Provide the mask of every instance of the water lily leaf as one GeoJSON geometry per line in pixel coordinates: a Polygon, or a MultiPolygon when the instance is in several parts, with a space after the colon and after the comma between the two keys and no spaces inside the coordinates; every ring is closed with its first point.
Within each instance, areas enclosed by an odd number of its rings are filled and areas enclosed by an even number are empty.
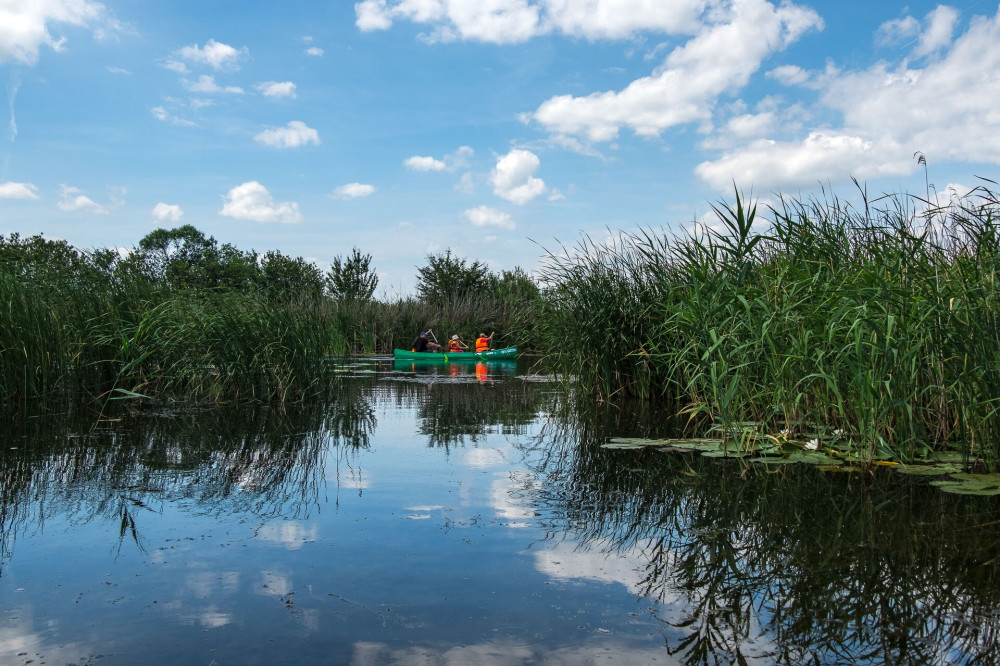
{"type": "Polygon", "coordinates": [[[1000,484],[1000,473],[984,474],[978,474],[963,472],[950,474],[950,477],[957,480],[961,480],[984,484],[1000,484]]]}
{"type": "Polygon", "coordinates": [[[1000,495],[1000,483],[979,483],[972,481],[960,481],[938,480],[930,483],[943,491],[955,494],[989,496],[1000,495]]]}
{"type": "Polygon", "coordinates": [[[749,453],[733,449],[730,449],[726,451],[719,449],[708,451],[703,451],[701,455],[705,457],[714,458],[740,458],[747,457],[749,453]]]}
{"type": "Polygon", "coordinates": [[[798,462],[787,457],[764,456],[762,457],[753,458],[752,462],[764,464],[789,464],[798,462]]]}
{"type": "Polygon", "coordinates": [[[961,471],[961,466],[949,463],[941,463],[937,464],[917,465],[900,465],[894,470],[904,474],[926,476],[951,474],[961,471]]]}
{"type": "Polygon", "coordinates": [[[640,444],[624,442],[616,442],[612,441],[601,445],[601,448],[605,449],[620,450],[636,450],[644,448],[644,445],[640,444]]]}
{"type": "Polygon", "coordinates": [[[961,452],[953,451],[942,451],[940,452],[936,452],[928,456],[928,460],[950,463],[964,463],[964,457],[961,452]]]}

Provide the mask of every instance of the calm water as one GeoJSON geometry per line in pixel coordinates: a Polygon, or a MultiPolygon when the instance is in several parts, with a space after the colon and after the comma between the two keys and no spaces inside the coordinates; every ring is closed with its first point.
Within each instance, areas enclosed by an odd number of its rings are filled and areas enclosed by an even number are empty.
{"type": "Polygon", "coordinates": [[[561,388],[513,364],[424,369],[382,361],[339,366],[329,399],[285,411],[247,408],[97,414],[85,409],[14,421],[2,432],[0,512],[0,664],[506,664],[909,663],[999,663],[1000,646],[1000,499],[946,495],[921,480],[886,473],[870,478],[798,468],[777,469],[654,451],[610,451],[598,447],[608,436],[659,435],[655,415],[576,407],[561,388]]]}

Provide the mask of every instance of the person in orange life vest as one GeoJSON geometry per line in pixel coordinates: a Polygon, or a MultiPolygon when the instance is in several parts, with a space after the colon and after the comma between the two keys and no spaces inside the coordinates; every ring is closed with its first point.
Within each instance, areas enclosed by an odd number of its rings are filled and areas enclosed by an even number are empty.
{"type": "Polygon", "coordinates": [[[475,343],[475,352],[480,353],[488,351],[495,332],[491,332],[490,336],[487,337],[484,332],[480,334],[475,343]]]}
{"type": "Polygon", "coordinates": [[[452,353],[458,352],[462,352],[468,349],[468,346],[461,342],[458,335],[453,335],[450,340],[448,344],[448,351],[452,353]]]}

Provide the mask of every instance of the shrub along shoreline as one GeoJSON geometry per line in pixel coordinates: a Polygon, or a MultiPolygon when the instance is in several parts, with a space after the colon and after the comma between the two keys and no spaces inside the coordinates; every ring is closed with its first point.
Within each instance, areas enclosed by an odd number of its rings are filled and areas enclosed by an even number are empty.
{"type": "Polygon", "coordinates": [[[0,302],[6,311],[0,329],[0,391],[8,405],[82,389],[94,396],[170,400],[297,400],[324,386],[324,358],[360,353],[390,353],[429,325],[439,332],[497,330],[497,345],[515,344],[541,354],[551,369],[572,377],[584,398],[603,400],[646,400],[743,446],[770,434],[836,436],[864,459],[913,460],[933,450],[958,449],[993,471],[1000,461],[1000,292],[996,283],[1000,259],[1000,201],[989,182],[942,208],[907,194],[889,195],[853,206],[839,200],[782,198],[766,211],[742,195],[716,209],[719,223],[671,236],[653,232],[619,233],[607,244],[588,240],[546,255],[536,282],[519,269],[496,275],[447,253],[427,259],[416,298],[376,301],[368,257],[355,253],[324,278],[311,264],[276,253],[243,253],[187,227],[150,234],[132,253],[76,250],[63,242],[0,236],[0,302]]]}

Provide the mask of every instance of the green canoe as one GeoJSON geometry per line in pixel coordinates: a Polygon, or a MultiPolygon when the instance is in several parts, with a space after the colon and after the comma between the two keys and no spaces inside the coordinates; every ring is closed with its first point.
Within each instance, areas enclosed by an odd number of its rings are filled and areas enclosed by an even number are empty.
{"type": "Polygon", "coordinates": [[[480,353],[470,352],[447,353],[433,352],[415,352],[399,349],[394,349],[394,360],[400,360],[440,363],[457,362],[473,362],[482,361],[515,360],[517,355],[517,347],[514,346],[480,353]]]}

